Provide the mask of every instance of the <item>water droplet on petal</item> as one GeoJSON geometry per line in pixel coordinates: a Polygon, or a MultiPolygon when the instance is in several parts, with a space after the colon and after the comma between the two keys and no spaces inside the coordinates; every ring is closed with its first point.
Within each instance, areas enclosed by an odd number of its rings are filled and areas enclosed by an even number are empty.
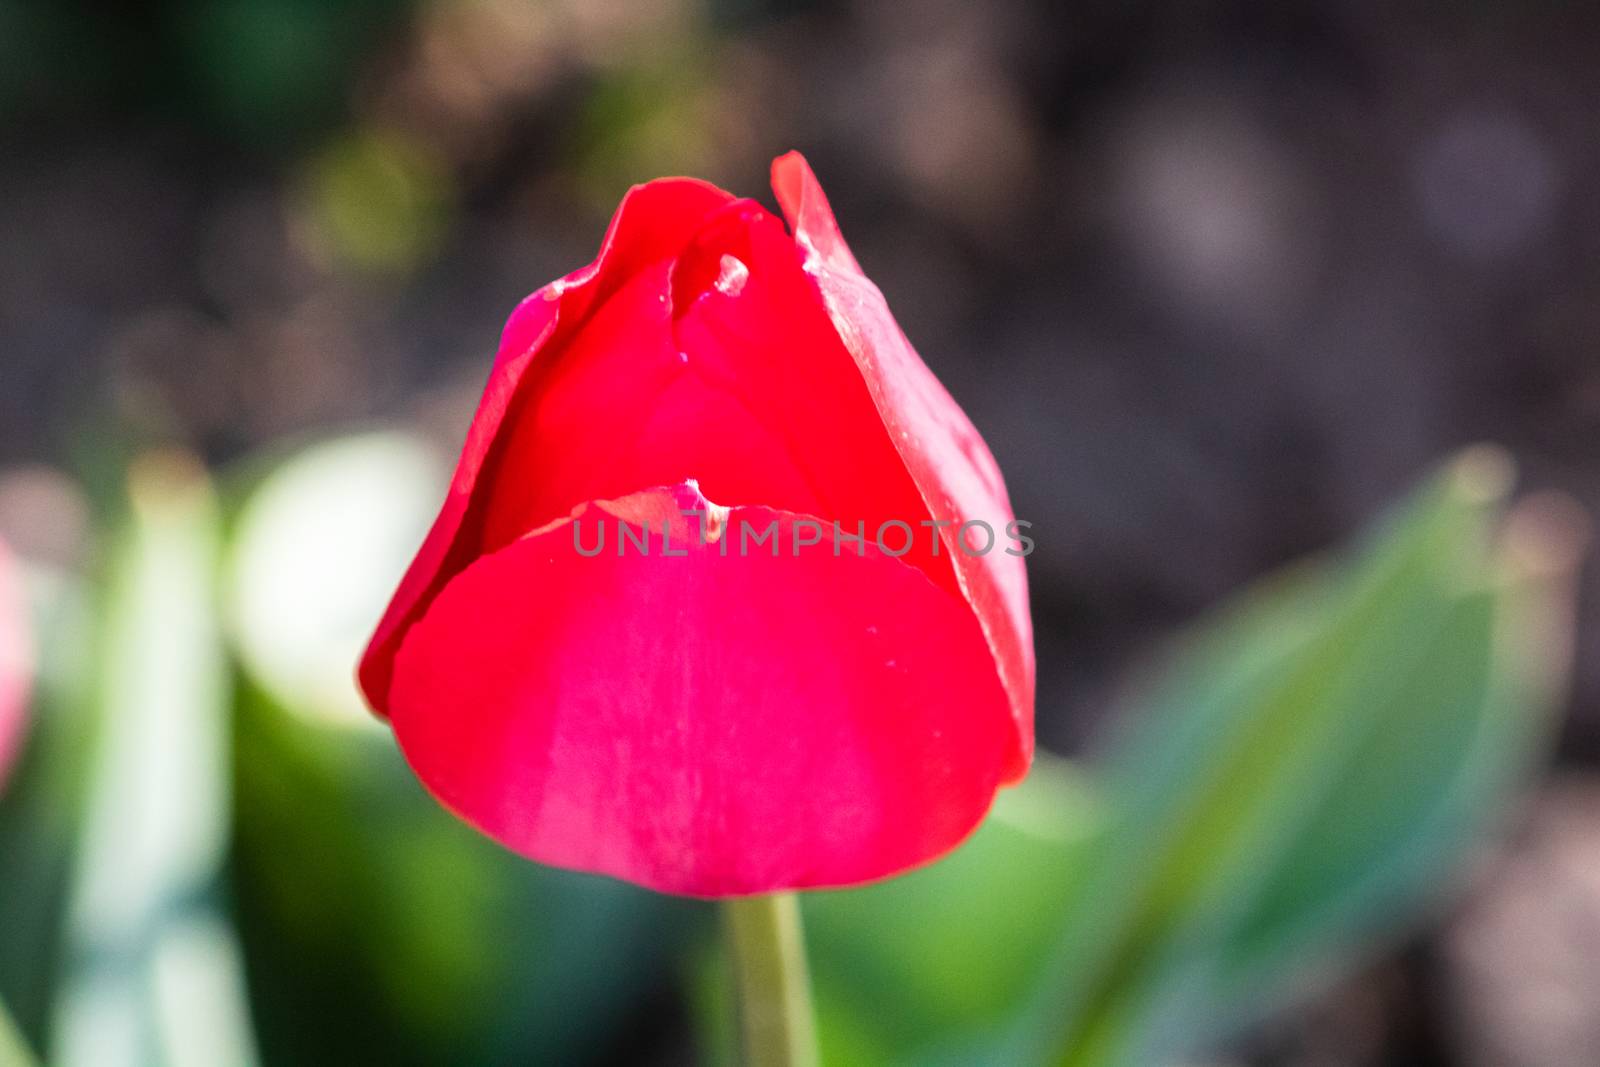
{"type": "Polygon", "coordinates": [[[748,281],[750,274],[748,267],[734,255],[725,254],[720,257],[720,268],[714,286],[719,293],[734,298],[740,294],[748,281]]]}

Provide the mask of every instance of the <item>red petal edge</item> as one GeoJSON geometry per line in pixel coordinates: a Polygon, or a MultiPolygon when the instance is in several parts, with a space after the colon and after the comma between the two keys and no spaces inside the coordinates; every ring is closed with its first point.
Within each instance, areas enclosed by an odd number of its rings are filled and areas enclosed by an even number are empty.
{"type": "MultiPolygon", "coordinates": [[[[881,292],[863,273],[844,241],[824,193],[809,165],[798,152],[790,152],[773,162],[772,186],[843,342],[860,369],[876,407],[934,519],[1009,521],[1013,514],[998,466],[972,423],[922,361],[896,323],[881,292]]],[[[960,584],[975,612],[997,663],[1016,726],[1016,740],[1003,777],[1005,785],[1024,778],[1032,759],[1035,664],[1024,560],[997,549],[981,556],[959,552],[954,529],[941,528],[960,584]]],[[[995,531],[1004,544],[1004,530],[995,531]]]]}

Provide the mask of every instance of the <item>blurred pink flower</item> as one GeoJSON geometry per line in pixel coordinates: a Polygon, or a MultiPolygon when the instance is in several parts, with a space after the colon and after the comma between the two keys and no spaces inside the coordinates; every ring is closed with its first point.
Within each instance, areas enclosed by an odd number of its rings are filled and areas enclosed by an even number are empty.
{"type": "Polygon", "coordinates": [[[20,750],[33,668],[33,649],[27,621],[27,610],[23,592],[19,564],[4,543],[0,541],[0,785],[6,780],[20,750]]]}

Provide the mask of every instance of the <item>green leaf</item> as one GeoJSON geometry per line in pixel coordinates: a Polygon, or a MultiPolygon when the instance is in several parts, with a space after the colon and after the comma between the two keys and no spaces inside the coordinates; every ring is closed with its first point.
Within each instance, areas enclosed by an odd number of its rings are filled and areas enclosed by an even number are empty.
{"type": "Polygon", "coordinates": [[[1049,976],[1004,1052],[1007,1061],[1108,1065],[1168,1063],[1243,1025],[1340,963],[1356,947],[1413,919],[1476,836],[1492,821],[1546,734],[1559,665],[1540,651],[1561,646],[1573,555],[1527,521],[1501,529],[1509,469],[1499,454],[1476,449],[1455,463],[1344,558],[1305,567],[1265,583],[1187,640],[1128,721],[1134,725],[1108,758],[1109,827],[1086,861],[1093,870],[1067,906],[1072,917],[1049,976]]]}
{"type": "Polygon", "coordinates": [[[34,607],[32,624],[40,659],[19,764],[0,792],[0,896],[5,921],[0,921],[0,998],[14,1014],[16,1024],[34,1047],[42,1045],[59,976],[55,962],[60,956],[74,842],[81,817],[83,787],[92,735],[91,684],[94,631],[91,591],[79,576],[24,560],[24,578],[34,607]]]}
{"type": "Polygon", "coordinates": [[[66,978],[57,1011],[51,1061],[58,1064],[238,1067],[256,1062],[236,942],[216,900],[229,833],[229,728],[225,670],[214,610],[214,570],[220,530],[216,503],[203,470],[190,457],[171,453],[144,457],[130,471],[128,521],[112,561],[104,613],[98,735],[68,920],[66,978]]]}
{"type": "Polygon", "coordinates": [[[3,1000],[0,1000],[0,1067],[35,1067],[37,1060],[17,1026],[3,1000]]]}

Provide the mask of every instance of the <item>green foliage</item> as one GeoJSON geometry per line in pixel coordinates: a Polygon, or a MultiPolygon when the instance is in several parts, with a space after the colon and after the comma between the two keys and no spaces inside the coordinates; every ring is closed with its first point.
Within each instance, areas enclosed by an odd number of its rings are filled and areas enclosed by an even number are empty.
{"type": "Polygon", "coordinates": [[[149,1064],[243,1066],[256,1062],[235,935],[220,905],[219,891],[227,844],[231,789],[227,676],[214,605],[214,568],[220,544],[218,513],[206,473],[188,457],[163,452],[143,459],[130,470],[128,519],[115,542],[104,592],[95,743],[67,916],[64,982],[57,996],[50,1044],[51,1062],[66,1065],[149,1064]]]}
{"type": "Polygon", "coordinates": [[[1044,757],[1021,788],[1002,794],[991,816],[968,843],[947,858],[923,870],[861,889],[806,895],[805,908],[825,1063],[920,1063],[927,1051],[1004,1020],[1024,999],[1052,943],[1062,934],[1066,904],[1082,869],[1082,857],[1101,815],[1090,787],[1065,764],[1044,757]]]}
{"type": "Polygon", "coordinates": [[[42,1043],[57,985],[53,968],[39,965],[60,958],[72,849],[81,810],[80,783],[87,771],[92,718],[87,709],[95,636],[87,593],[78,580],[59,572],[31,567],[27,577],[33,593],[35,634],[42,657],[20,763],[0,789],[0,998],[35,1047],[42,1043]]]}
{"type": "Polygon", "coordinates": [[[1340,964],[1355,950],[1410,923],[1500,809],[1548,730],[1573,554],[1530,511],[1503,528],[1509,465],[1497,453],[1467,453],[1346,556],[1269,581],[1191,636],[1142,704],[1107,762],[1107,831],[1085,859],[1090,872],[1068,904],[1071,920],[1059,953],[1006,1054],[1031,1062],[1091,1065],[1165,1063],[1249,1022],[1340,964]]]}

